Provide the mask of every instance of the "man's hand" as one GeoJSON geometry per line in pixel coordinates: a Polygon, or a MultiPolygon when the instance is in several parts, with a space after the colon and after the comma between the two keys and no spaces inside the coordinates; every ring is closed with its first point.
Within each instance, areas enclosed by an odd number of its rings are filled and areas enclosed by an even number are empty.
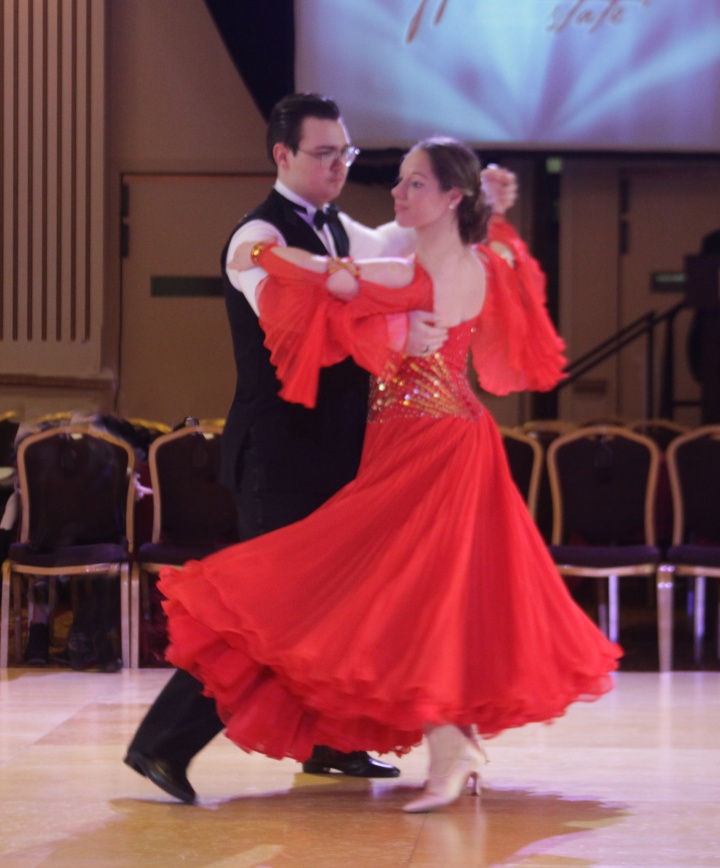
{"type": "Polygon", "coordinates": [[[430,356],[440,348],[447,338],[447,329],[436,324],[436,315],[426,311],[410,311],[408,315],[408,335],[406,349],[406,356],[430,356]]]}

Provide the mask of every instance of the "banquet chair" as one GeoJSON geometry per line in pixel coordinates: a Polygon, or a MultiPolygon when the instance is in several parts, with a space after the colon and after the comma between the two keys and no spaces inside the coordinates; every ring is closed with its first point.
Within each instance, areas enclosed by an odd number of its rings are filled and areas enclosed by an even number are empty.
{"type": "MultiPolygon", "coordinates": [[[[667,458],[674,509],[673,544],[668,548],[662,568],[670,575],[689,577],[693,583],[694,658],[696,663],[701,663],[705,626],[706,578],[720,579],[720,509],[718,502],[720,491],[720,425],[708,425],[694,430],[674,439],[668,448],[667,458]]],[[[720,604],[718,610],[718,636],[717,653],[720,658],[720,604]]]]}
{"type": "Polygon", "coordinates": [[[500,431],[507,456],[512,478],[525,501],[531,514],[535,519],[539,486],[544,459],[543,450],[538,441],[532,438],[520,430],[500,426],[500,431]]]}
{"type": "Polygon", "coordinates": [[[29,436],[20,443],[17,454],[21,507],[19,540],[10,546],[8,557],[3,566],[2,589],[2,613],[0,621],[0,668],[8,665],[11,615],[14,627],[15,662],[21,659],[23,597],[23,579],[28,579],[28,599],[32,586],[39,577],[47,577],[53,589],[59,576],[82,577],[117,576],[120,584],[120,624],[122,661],[127,666],[130,645],[129,600],[129,567],[132,544],[135,454],[127,443],[89,425],[69,425],[51,428],[29,436]]]}
{"type": "Polygon", "coordinates": [[[222,427],[194,424],[161,436],[152,443],[149,454],[150,475],[154,501],[152,539],[138,548],[131,581],[131,667],[140,666],[140,650],[141,616],[146,635],[152,631],[152,604],[150,578],[158,575],[163,566],[181,566],[188,560],[202,558],[238,541],[236,508],[231,493],[220,484],[220,454],[222,427]]]}
{"type": "MultiPolygon", "coordinates": [[[[660,451],[652,440],[622,427],[599,425],[581,428],[557,438],[548,448],[547,461],[553,500],[554,514],[551,554],[561,574],[565,576],[588,577],[604,581],[599,587],[600,595],[599,618],[601,629],[613,641],[617,641],[619,629],[619,577],[624,576],[656,576],[661,553],[655,543],[654,510],[660,451]]],[[[660,670],[670,667],[672,637],[672,587],[658,581],[657,594],[660,670]]]]}

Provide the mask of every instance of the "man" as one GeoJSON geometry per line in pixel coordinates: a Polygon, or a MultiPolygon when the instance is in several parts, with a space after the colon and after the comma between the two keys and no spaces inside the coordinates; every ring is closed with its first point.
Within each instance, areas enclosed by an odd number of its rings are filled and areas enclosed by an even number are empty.
{"type": "MultiPolygon", "coordinates": [[[[355,477],[359,463],[366,419],[369,377],[349,359],[321,372],[316,408],[309,409],[283,400],[278,396],[279,384],[258,322],[255,290],[264,273],[259,269],[240,273],[227,268],[238,243],[271,239],[322,255],[361,257],[398,254],[408,248],[409,236],[393,223],[372,231],[327,205],[340,194],[358,150],[352,146],[335,102],[314,94],[293,94],[280,101],[272,111],[267,132],[268,155],[277,166],[277,181],[267,200],[242,220],[222,252],[222,265],[226,301],[238,375],[236,391],[223,434],[223,481],[235,494],[241,539],[249,539],[304,518],[355,477]]],[[[130,745],[125,763],[173,796],[191,804],[196,795],[187,778],[187,767],[192,758],[223,728],[213,700],[202,695],[202,683],[179,669],[153,704],[130,745]]],[[[394,345],[413,355],[428,354],[439,348],[447,335],[427,312],[390,317],[389,332],[394,345]]],[[[326,773],[332,770],[359,777],[396,777],[400,770],[360,752],[344,754],[319,745],[302,768],[307,773],[326,773]]]]}

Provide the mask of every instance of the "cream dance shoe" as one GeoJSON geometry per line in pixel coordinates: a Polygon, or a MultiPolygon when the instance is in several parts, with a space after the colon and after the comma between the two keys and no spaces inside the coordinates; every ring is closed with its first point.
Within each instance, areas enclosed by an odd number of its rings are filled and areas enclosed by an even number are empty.
{"type": "Polygon", "coordinates": [[[404,806],[403,811],[411,813],[428,812],[453,802],[460,796],[468,783],[472,786],[471,794],[480,795],[480,774],[483,766],[487,761],[485,751],[475,737],[469,738],[457,727],[448,725],[430,728],[427,734],[427,738],[430,750],[430,775],[423,795],[404,806]]]}

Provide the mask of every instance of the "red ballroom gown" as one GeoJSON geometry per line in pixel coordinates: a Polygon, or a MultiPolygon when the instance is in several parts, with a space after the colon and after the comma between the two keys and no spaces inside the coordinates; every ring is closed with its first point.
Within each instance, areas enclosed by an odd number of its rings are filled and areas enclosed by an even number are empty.
{"type": "Polygon", "coordinates": [[[404,753],[421,741],[425,723],[475,725],[485,738],[511,727],[556,718],[574,701],[595,699],[610,689],[621,650],[607,640],[571,598],[512,480],[497,425],[468,386],[465,365],[470,347],[482,387],[503,394],[512,389],[550,389],[561,376],[563,345],[546,316],[541,290],[531,274],[523,285],[513,270],[491,251],[484,251],[490,280],[482,315],[452,328],[442,349],[430,358],[403,358],[386,349],[385,313],[432,307],[432,282],[419,265],[411,285],[397,291],[362,282],[358,298],[343,304],[324,291],[324,277],[291,266],[265,250],[261,263],[269,273],[260,296],[261,319],[287,399],[313,405],[319,368],[350,354],[374,374],[364,450],[357,478],[303,521],[160,574],[170,634],[169,661],[195,675],[215,701],[230,738],[245,750],[304,761],[317,743],[338,749],[404,753]]]}

